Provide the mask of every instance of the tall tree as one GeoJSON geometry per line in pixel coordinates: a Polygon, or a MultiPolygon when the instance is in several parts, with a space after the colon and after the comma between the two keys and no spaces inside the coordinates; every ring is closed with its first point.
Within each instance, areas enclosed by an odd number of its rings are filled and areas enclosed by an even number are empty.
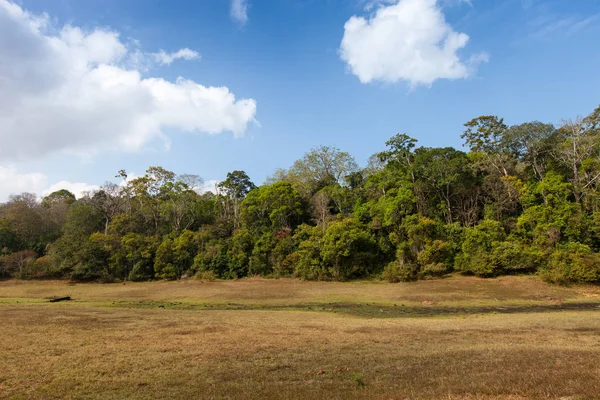
{"type": "Polygon", "coordinates": [[[515,157],[526,164],[534,173],[535,178],[539,181],[543,180],[551,154],[557,141],[557,135],[555,127],[551,124],[542,123],[538,121],[535,121],[513,126],[506,131],[505,136],[505,141],[508,147],[515,157]]]}
{"type": "Polygon", "coordinates": [[[359,170],[358,165],[354,159],[349,153],[341,151],[338,148],[326,146],[320,146],[314,148],[294,163],[288,171],[280,170],[276,172],[275,176],[271,177],[271,181],[282,181],[291,183],[294,187],[307,200],[314,194],[326,186],[336,183],[342,185],[346,184],[345,178],[352,173],[359,170]]]}
{"type": "Polygon", "coordinates": [[[298,192],[289,184],[289,183],[279,182],[269,186],[262,186],[250,192],[242,204],[242,215],[247,228],[253,232],[261,232],[266,229],[273,231],[277,231],[286,228],[293,228],[300,223],[304,213],[304,205],[298,192]]]}
{"type": "Polygon", "coordinates": [[[125,187],[111,182],[107,182],[92,196],[92,203],[102,214],[104,218],[104,234],[107,235],[109,225],[113,218],[123,212],[128,200],[126,193],[125,187]]]}
{"type": "Polygon", "coordinates": [[[421,189],[418,193],[422,195],[420,201],[425,204],[429,203],[428,214],[435,217],[437,210],[441,208],[447,223],[452,224],[456,219],[457,201],[461,194],[470,195],[469,190],[460,190],[466,187],[469,188],[474,185],[475,178],[469,165],[466,154],[452,148],[425,148],[421,147],[415,153],[414,171],[417,180],[416,185],[421,189]],[[434,198],[438,200],[431,203],[434,198]]]}
{"type": "Polygon", "coordinates": [[[223,215],[226,219],[230,219],[233,223],[234,228],[238,228],[241,224],[240,215],[240,205],[246,197],[249,192],[256,188],[255,184],[250,179],[245,171],[235,170],[235,171],[228,173],[226,179],[217,185],[217,190],[220,197],[223,215]]]}
{"type": "Polygon", "coordinates": [[[585,190],[596,182],[600,177],[600,169],[598,164],[600,153],[600,136],[596,129],[592,129],[594,125],[587,124],[583,118],[577,118],[572,120],[565,120],[560,127],[558,133],[562,136],[563,140],[557,147],[554,154],[558,162],[570,171],[573,193],[577,202],[582,202],[585,190]],[[582,168],[586,163],[588,168],[582,168]]]}
{"type": "Polygon", "coordinates": [[[163,201],[168,195],[172,188],[172,185],[175,179],[175,174],[161,167],[149,167],[144,176],[131,180],[128,184],[136,200],[140,212],[145,221],[151,225],[155,233],[159,232],[162,213],[162,205],[163,201]]]}
{"type": "Polygon", "coordinates": [[[474,152],[480,152],[486,155],[486,162],[490,165],[501,175],[509,175],[508,167],[509,161],[509,155],[505,140],[505,135],[508,129],[507,125],[504,124],[503,119],[496,116],[487,115],[478,117],[464,124],[466,128],[461,137],[465,140],[465,144],[474,152]]]}

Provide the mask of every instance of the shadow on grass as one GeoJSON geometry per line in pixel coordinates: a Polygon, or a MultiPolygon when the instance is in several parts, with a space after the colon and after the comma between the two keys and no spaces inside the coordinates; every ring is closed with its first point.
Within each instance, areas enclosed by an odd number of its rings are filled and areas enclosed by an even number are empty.
{"type": "Polygon", "coordinates": [[[499,307],[489,306],[457,307],[450,307],[430,305],[417,306],[364,304],[365,303],[314,303],[287,305],[269,305],[229,303],[215,304],[200,304],[176,302],[145,301],[137,302],[114,302],[109,306],[120,308],[162,309],[207,311],[216,310],[236,310],[293,311],[327,312],[360,317],[377,318],[428,317],[437,316],[452,316],[486,314],[504,314],[537,313],[567,311],[600,311],[600,303],[573,303],[524,305],[499,307]]]}

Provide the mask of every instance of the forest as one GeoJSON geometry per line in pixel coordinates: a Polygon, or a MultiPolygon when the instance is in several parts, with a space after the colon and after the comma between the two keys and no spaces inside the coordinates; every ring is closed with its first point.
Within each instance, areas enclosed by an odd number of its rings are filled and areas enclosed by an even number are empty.
{"type": "Polygon", "coordinates": [[[372,156],[362,169],[350,154],[333,147],[315,147],[288,168],[275,171],[262,186],[256,186],[244,171],[231,171],[214,192],[202,192],[202,179],[195,175],[178,175],[159,166],[148,168],[144,176],[130,178],[124,169],[117,174],[118,182],[107,182],[98,190],[78,198],[64,189],[40,198],[30,193],[14,194],[0,206],[0,277],[26,279],[59,278],[108,282],[117,281],[175,280],[195,277],[201,279],[236,279],[250,276],[281,277],[289,276],[309,280],[383,279],[392,282],[428,279],[455,273],[485,277],[513,274],[537,274],[545,281],[562,284],[600,281],[600,106],[591,115],[563,121],[559,126],[535,121],[509,126],[498,116],[481,116],[466,123],[462,135],[466,152],[453,148],[420,147],[415,139],[404,133],[390,137],[382,151],[372,156]]]}

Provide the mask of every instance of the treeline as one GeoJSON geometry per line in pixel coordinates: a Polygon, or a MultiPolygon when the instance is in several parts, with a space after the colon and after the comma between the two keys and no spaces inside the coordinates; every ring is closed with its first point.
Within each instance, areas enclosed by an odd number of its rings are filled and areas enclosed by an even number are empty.
{"type": "Polygon", "coordinates": [[[65,189],[51,194],[39,201],[34,194],[16,195],[0,206],[0,275],[4,277],[35,278],[65,278],[102,281],[127,280],[178,279],[188,277],[233,279],[249,276],[294,276],[306,279],[339,280],[377,276],[393,282],[439,277],[456,271],[486,277],[508,274],[536,273],[551,283],[600,282],[600,106],[589,116],[563,122],[559,127],[535,121],[509,127],[496,116],[483,116],[467,122],[462,136],[469,153],[452,148],[417,147],[417,141],[405,134],[394,135],[386,144],[386,150],[371,157],[366,168],[359,168],[352,156],[335,148],[318,146],[286,170],[277,170],[264,185],[256,187],[244,171],[232,171],[213,193],[201,193],[201,179],[193,175],[178,175],[159,167],[150,167],[144,176],[129,180],[125,171],[119,171],[120,183],[107,183],[99,190],[78,199],[65,189]]]}

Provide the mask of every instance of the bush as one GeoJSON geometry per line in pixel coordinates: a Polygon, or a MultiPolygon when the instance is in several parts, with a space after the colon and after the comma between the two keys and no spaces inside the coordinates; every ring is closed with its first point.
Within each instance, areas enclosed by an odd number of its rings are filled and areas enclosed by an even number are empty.
{"type": "Polygon", "coordinates": [[[194,258],[198,250],[198,246],[196,242],[194,233],[186,229],[178,236],[173,239],[167,236],[163,240],[156,251],[154,267],[157,278],[168,280],[174,280],[178,279],[186,273],[193,266],[194,258]]]}
{"type": "Polygon", "coordinates": [[[382,278],[386,280],[391,283],[403,282],[407,282],[416,280],[418,275],[416,266],[409,264],[405,264],[403,260],[395,260],[387,265],[384,269],[382,273],[382,278]]]}
{"type": "Polygon", "coordinates": [[[197,272],[206,271],[212,271],[217,277],[225,279],[234,279],[239,277],[237,275],[233,275],[230,269],[232,262],[229,253],[229,242],[224,240],[222,241],[213,241],[207,245],[194,257],[192,270],[197,272]]]}
{"type": "Polygon", "coordinates": [[[294,237],[295,240],[299,243],[297,251],[289,257],[294,263],[294,275],[300,278],[308,280],[322,280],[327,279],[328,275],[321,256],[322,240],[324,232],[318,227],[312,227],[304,225],[299,228],[294,237]]]}
{"type": "Polygon", "coordinates": [[[422,251],[418,252],[417,260],[419,268],[418,277],[423,278],[433,276],[442,276],[450,272],[451,272],[451,261],[453,258],[453,251],[450,244],[441,240],[434,240],[434,241],[425,245],[422,251]]]}
{"type": "Polygon", "coordinates": [[[385,273],[386,279],[393,281],[401,280],[406,281],[445,275],[453,270],[454,257],[458,244],[453,242],[458,240],[454,237],[460,235],[460,228],[455,225],[447,225],[448,229],[438,222],[426,217],[416,215],[405,218],[398,230],[389,234],[390,243],[396,246],[396,261],[387,266],[385,273]]]}
{"type": "Polygon", "coordinates": [[[21,279],[27,279],[32,278],[36,257],[37,259],[37,253],[31,250],[25,250],[17,252],[2,257],[0,268],[0,276],[4,275],[21,279]]]}
{"type": "Polygon", "coordinates": [[[510,241],[504,242],[494,242],[492,246],[492,251],[489,262],[494,266],[496,273],[510,274],[521,273],[531,273],[535,272],[543,265],[545,256],[543,252],[533,247],[530,247],[523,244],[510,241]]]}
{"type": "Polygon", "coordinates": [[[505,236],[504,230],[499,222],[491,220],[483,220],[477,226],[470,228],[465,228],[463,232],[462,239],[461,253],[456,256],[455,261],[455,269],[464,273],[477,275],[483,277],[490,277],[498,275],[501,272],[496,264],[493,263],[491,254],[494,247],[497,243],[503,241],[505,236]]]}
{"type": "Polygon", "coordinates": [[[290,254],[285,257],[276,271],[279,276],[291,276],[294,272],[299,262],[300,258],[299,254],[297,252],[290,254]]]}
{"type": "Polygon", "coordinates": [[[36,259],[33,265],[30,278],[34,279],[54,276],[56,273],[56,266],[54,261],[51,257],[47,256],[43,256],[37,259],[36,259]]]}
{"type": "Polygon", "coordinates": [[[560,284],[579,283],[596,283],[600,282],[600,256],[592,251],[590,247],[581,243],[569,242],[555,250],[550,257],[548,264],[540,270],[540,276],[548,282],[560,284]]]}
{"type": "Polygon", "coordinates": [[[147,272],[146,272],[148,268],[143,262],[139,261],[137,262],[136,262],[131,270],[128,275],[128,280],[132,281],[133,282],[145,281],[149,279],[149,276],[147,272]]]}
{"type": "Polygon", "coordinates": [[[218,279],[217,275],[212,271],[199,271],[194,275],[194,279],[205,281],[210,281],[210,282],[214,281],[218,279]]]}
{"type": "Polygon", "coordinates": [[[329,276],[336,280],[344,280],[369,275],[372,271],[376,262],[377,249],[376,242],[370,232],[366,230],[364,226],[354,219],[349,218],[331,223],[327,228],[323,237],[321,251],[321,257],[326,268],[329,276]]]}
{"type": "Polygon", "coordinates": [[[120,249],[118,253],[113,255],[113,261],[118,278],[126,278],[132,281],[143,281],[152,279],[154,276],[154,262],[157,248],[162,242],[160,236],[146,236],[135,233],[129,233],[121,238],[120,249]]]}

